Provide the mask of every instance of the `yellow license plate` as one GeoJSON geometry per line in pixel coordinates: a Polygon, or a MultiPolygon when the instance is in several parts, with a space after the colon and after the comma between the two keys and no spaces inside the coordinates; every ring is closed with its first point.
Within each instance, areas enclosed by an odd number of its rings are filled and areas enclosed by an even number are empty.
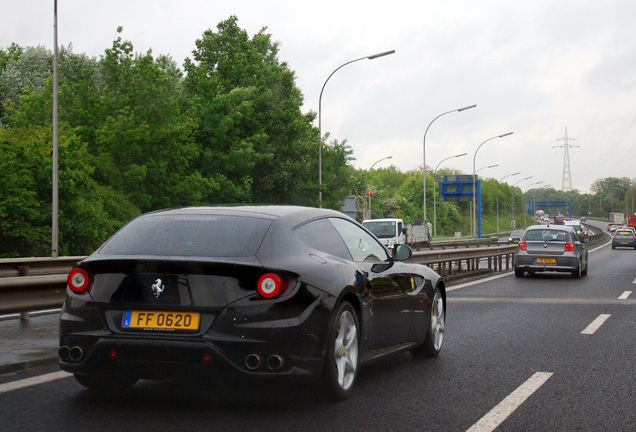
{"type": "Polygon", "coordinates": [[[554,264],[556,263],[556,259],[552,258],[536,258],[536,263],[545,264],[554,264]]]}
{"type": "Polygon", "coordinates": [[[161,329],[176,330],[198,330],[200,321],[200,313],[184,312],[148,311],[125,311],[122,322],[122,327],[125,328],[161,329]]]}

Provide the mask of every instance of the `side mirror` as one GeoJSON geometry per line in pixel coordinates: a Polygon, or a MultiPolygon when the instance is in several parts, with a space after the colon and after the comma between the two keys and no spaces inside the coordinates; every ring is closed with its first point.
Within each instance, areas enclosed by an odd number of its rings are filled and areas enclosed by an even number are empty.
{"type": "Polygon", "coordinates": [[[583,244],[584,243],[588,243],[589,242],[589,238],[585,237],[581,240],[583,244]]]}
{"type": "Polygon", "coordinates": [[[412,251],[410,247],[404,244],[398,244],[394,246],[393,251],[393,256],[394,260],[399,261],[404,261],[410,259],[412,256],[412,251]]]}

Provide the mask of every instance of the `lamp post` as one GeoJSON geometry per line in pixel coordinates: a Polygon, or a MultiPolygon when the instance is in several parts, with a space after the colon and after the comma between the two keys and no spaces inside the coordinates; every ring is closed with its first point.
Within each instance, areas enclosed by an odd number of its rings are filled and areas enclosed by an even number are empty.
{"type": "Polygon", "coordinates": [[[513,188],[511,193],[512,209],[512,213],[511,228],[516,228],[516,223],[514,209],[514,188],[521,182],[529,179],[533,177],[534,176],[529,176],[527,177],[522,179],[516,182],[513,186],[513,188]]]}
{"type": "Polygon", "coordinates": [[[447,114],[455,112],[460,112],[477,107],[475,105],[468,106],[452,110],[440,114],[431,121],[428,125],[425,131],[423,139],[423,162],[422,166],[423,180],[423,221],[426,222],[426,167],[426,159],[425,155],[426,137],[428,131],[431,125],[439,118],[447,114]]]}
{"type": "Polygon", "coordinates": [[[59,161],[58,138],[58,40],[57,17],[57,0],[54,0],[54,45],[53,68],[53,92],[52,133],[52,226],[52,245],[51,258],[58,258],[59,253],[58,249],[59,229],[59,209],[58,186],[58,169],[59,161]]]}
{"type": "Polygon", "coordinates": [[[391,50],[367,56],[352,60],[341,65],[332,72],[328,77],[324,83],[321,90],[319,98],[318,123],[319,123],[319,141],[320,139],[319,148],[319,205],[322,209],[322,138],[321,115],[321,103],[323,92],[327,83],[332,76],[339,70],[345,66],[350,64],[356,62],[366,59],[372,60],[388,55],[395,53],[395,50],[391,50]]]}
{"type": "Polygon", "coordinates": [[[449,159],[461,157],[467,155],[467,153],[463,153],[457,155],[451,156],[444,159],[437,165],[433,173],[434,181],[434,192],[433,196],[434,208],[434,212],[433,233],[433,237],[436,238],[436,178],[437,170],[440,165],[445,161],[449,159]]]}
{"type": "Polygon", "coordinates": [[[513,132],[509,132],[504,134],[492,137],[486,140],[479,145],[474,154],[473,163],[473,217],[472,215],[473,223],[473,229],[474,231],[473,236],[478,235],[478,230],[476,224],[476,209],[477,205],[476,200],[476,174],[475,167],[476,157],[477,153],[482,146],[487,142],[498,138],[502,138],[513,134],[513,132]]]}
{"type": "Polygon", "coordinates": [[[496,223],[497,233],[500,233],[499,228],[500,230],[499,223],[499,211],[498,198],[499,194],[498,193],[499,185],[505,178],[513,176],[520,174],[520,172],[516,172],[516,173],[506,175],[500,179],[497,185],[497,189],[496,208],[496,223]]]}
{"type": "Polygon", "coordinates": [[[367,174],[365,180],[365,193],[367,194],[368,198],[368,211],[369,211],[368,215],[368,219],[371,219],[371,196],[368,191],[367,188],[368,177],[371,170],[376,164],[384,160],[393,158],[391,157],[393,156],[388,156],[377,161],[368,169],[367,174]]]}
{"type": "MultiPolygon", "coordinates": [[[[531,184],[527,186],[524,192],[524,194],[526,193],[531,186],[541,184],[543,183],[543,181],[539,181],[531,184]]],[[[525,210],[524,213],[524,228],[527,227],[527,210],[525,210]]]]}

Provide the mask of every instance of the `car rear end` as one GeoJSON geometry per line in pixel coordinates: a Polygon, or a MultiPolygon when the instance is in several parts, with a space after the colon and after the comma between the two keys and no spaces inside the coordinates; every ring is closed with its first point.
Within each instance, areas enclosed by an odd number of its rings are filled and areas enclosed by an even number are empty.
{"type": "Polygon", "coordinates": [[[60,367],[75,374],[124,373],[140,378],[156,379],[196,373],[210,373],[218,376],[226,372],[252,376],[319,375],[324,342],[320,335],[326,331],[321,324],[329,312],[320,306],[328,302],[325,293],[302,283],[300,276],[289,269],[267,268],[256,254],[274,221],[267,218],[227,218],[214,229],[209,229],[220,217],[205,215],[178,215],[166,218],[162,215],[153,220],[140,219],[121,230],[98,251],[83,261],[69,274],[67,294],[60,321],[60,367]],[[190,228],[185,229],[181,219],[185,219],[190,228]]]}
{"type": "Polygon", "coordinates": [[[617,229],[614,233],[612,240],[612,249],[619,247],[625,247],[629,248],[636,249],[636,235],[634,230],[628,229],[617,229]]]}
{"type": "Polygon", "coordinates": [[[547,271],[562,272],[572,272],[578,268],[580,257],[575,253],[576,247],[571,237],[567,231],[558,230],[548,228],[544,229],[535,229],[526,231],[518,246],[515,256],[515,269],[531,272],[543,272],[547,271]]]}

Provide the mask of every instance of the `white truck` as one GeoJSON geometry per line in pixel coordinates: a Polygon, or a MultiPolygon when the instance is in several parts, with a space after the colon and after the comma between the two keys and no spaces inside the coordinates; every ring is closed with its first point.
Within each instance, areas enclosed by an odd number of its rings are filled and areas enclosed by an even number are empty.
{"type": "Polygon", "coordinates": [[[396,244],[406,244],[418,247],[423,245],[426,246],[430,244],[431,238],[431,223],[414,223],[404,224],[403,219],[395,218],[386,218],[384,219],[373,219],[365,220],[361,223],[378,238],[386,247],[391,248],[396,244]]]}
{"type": "Polygon", "coordinates": [[[362,221],[362,225],[377,237],[387,248],[391,248],[396,244],[406,244],[406,229],[402,219],[396,218],[386,218],[384,219],[371,219],[362,221]]]}
{"type": "Polygon", "coordinates": [[[625,223],[625,217],[624,213],[620,212],[610,212],[609,215],[609,221],[611,224],[615,224],[622,225],[625,223]]]}

